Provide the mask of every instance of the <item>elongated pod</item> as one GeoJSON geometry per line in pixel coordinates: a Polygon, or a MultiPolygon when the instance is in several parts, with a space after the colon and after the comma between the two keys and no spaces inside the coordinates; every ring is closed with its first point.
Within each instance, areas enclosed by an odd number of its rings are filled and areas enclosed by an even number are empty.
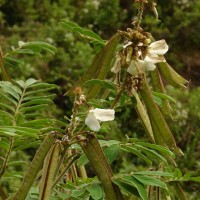
{"type": "MultiPolygon", "coordinates": [[[[104,79],[107,74],[110,70],[110,64],[115,52],[117,46],[121,38],[121,37],[120,33],[116,33],[107,43],[102,49],[96,56],[94,59],[94,60],[89,68],[81,78],[69,89],[65,95],[73,95],[74,90],[76,86],[82,87],[84,83],[85,82],[93,78],[96,79],[104,79]]],[[[100,87],[99,85],[93,85],[89,90],[87,97],[90,98],[94,97],[99,91],[100,87]]]]}
{"type": "Polygon", "coordinates": [[[97,176],[101,183],[105,193],[106,197],[107,200],[124,200],[124,198],[120,190],[117,185],[115,185],[112,181],[112,177],[113,177],[111,168],[109,164],[97,139],[94,134],[88,134],[87,139],[84,141],[80,142],[80,144],[87,157],[94,169],[97,176]]]}
{"type": "Polygon", "coordinates": [[[29,190],[33,184],[36,177],[40,169],[47,154],[49,150],[53,144],[56,137],[56,135],[53,131],[52,133],[48,134],[45,139],[40,146],[35,155],[28,169],[20,186],[18,190],[12,200],[24,200],[26,197],[29,191],[29,190]]]}
{"type": "Polygon", "coordinates": [[[145,104],[151,123],[155,140],[157,144],[161,145],[166,146],[177,154],[179,154],[182,152],[181,151],[176,145],[175,139],[174,138],[169,127],[164,118],[159,108],[155,102],[154,100],[150,89],[145,78],[144,78],[141,85],[140,94],[145,104]]]}
{"type": "Polygon", "coordinates": [[[155,141],[152,128],[151,125],[150,120],[145,108],[142,103],[137,92],[133,89],[133,91],[132,92],[136,99],[136,103],[135,108],[142,123],[149,137],[154,144],[155,142],[155,141]]]}
{"type": "MultiPolygon", "coordinates": [[[[165,88],[164,87],[163,82],[161,78],[160,73],[157,68],[156,69],[150,72],[152,84],[153,84],[153,88],[155,92],[160,92],[158,93],[166,94],[165,88]]],[[[167,116],[171,118],[172,118],[171,114],[172,110],[170,106],[169,101],[166,99],[162,99],[162,106],[161,104],[160,109],[163,115],[167,116]]]]}
{"type": "Polygon", "coordinates": [[[182,88],[186,88],[186,86],[188,83],[189,82],[185,79],[174,70],[168,63],[164,62],[163,63],[159,63],[158,66],[159,70],[160,70],[162,75],[164,76],[168,83],[175,87],[182,88]]]}
{"type": "Polygon", "coordinates": [[[43,169],[45,173],[43,174],[44,178],[42,178],[41,188],[39,196],[39,200],[49,200],[51,195],[51,192],[53,184],[55,177],[55,173],[57,168],[58,160],[59,160],[60,146],[59,142],[56,142],[53,147],[52,151],[50,152],[50,156],[48,158],[46,168],[47,169],[43,169]]]}

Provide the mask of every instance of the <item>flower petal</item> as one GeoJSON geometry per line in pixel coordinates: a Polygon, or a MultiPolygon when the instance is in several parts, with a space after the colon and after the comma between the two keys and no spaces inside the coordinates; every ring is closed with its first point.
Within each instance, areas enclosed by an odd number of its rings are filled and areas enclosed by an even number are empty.
{"type": "Polygon", "coordinates": [[[149,71],[153,71],[156,67],[156,65],[152,63],[148,62],[147,66],[146,64],[146,69],[149,71]]]}
{"type": "Polygon", "coordinates": [[[144,60],[148,62],[154,63],[153,64],[162,62],[166,62],[165,58],[163,57],[165,56],[160,56],[153,54],[155,55],[151,54],[153,55],[148,54],[145,58],[144,60]]]}
{"type": "Polygon", "coordinates": [[[100,124],[98,120],[96,118],[93,112],[89,112],[85,120],[85,124],[92,130],[95,131],[99,131],[100,129],[100,124]]]}
{"type": "Polygon", "coordinates": [[[18,46],[21,48],[25,43],[26,42],[20,41],[18,41],[18,46]]]}
{"type": "Polygon", "coordinates": [[[128,72],[133,75],[137,75],[139,71],[140,72],[144,72],[147,64],[148,63],[142,60],[138,60],[136,61],[132,60],[127,70],[127,72],[128,72]]]}
{"type": "Polygon", "coordinates": [[[154,42],[149,45],[148,50],[149,54],[152,54],[163,55],[168,51],[169,47],[164,39],[162,40],[161,40],[154,42]]]}
{"type": "Polygon", "coordinates": [[[94,110],[90,110],[89,112],[93,112],[96,119],[102,121],[110,121],[114,120],[115,114],[115,110],[113,109],[101,109],[95,108],[94,110]]]}
{"type": "Polygon", "coordinates": [[[121,57],[119,56],[117,56],[117,58],[112,68],[111,67],[111,72],[116,73],[118,73],[121,69],[121,57]]]}

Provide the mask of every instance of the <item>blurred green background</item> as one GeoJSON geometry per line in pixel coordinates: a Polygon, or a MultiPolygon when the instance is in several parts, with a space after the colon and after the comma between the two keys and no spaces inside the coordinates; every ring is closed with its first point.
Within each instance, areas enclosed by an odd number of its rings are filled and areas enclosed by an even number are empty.
{"type": "MultiPolygon", "coordinates": [[[[57,107],[52,108],[51,114],[60,117],[64,115],[70,115],[72,103],[72,100],[62,95],[83,73],[90,65],[95,54],[96,53],[92,45],[75,34],[64,29],[58,22],[62,19],[67,19],[78,23],[80,26],[88,28],[99,34],[104,39],[108,39],[118,30],[124,30],[130,26],[137,13],[136,6],[132,0],[25,0],[0,0],[0,43],[3,53],[9,52],[12,46],[16,47],[19,41],[44,41],[54,45],[57,49],[56,56],[48,55],[41,57],[23,57],[24,64],[19,64],[15,66],[8,66],[8,69],[14,79],[26,79],[31,77],[48,82],[57,84],[62,87],[55,100],[57,107]]],[[[175,110],[173,114],[174,119],[173,124],[170,120],[170,126],[179,146],[183,149],[185,156],[178,161],[180,169],[185,173],[189,170],[200,175],[200,108],[199,104],[200,100],[200,23],[200,0],[158,0],[158,10],[160,22],[156,21],[154,16],[151,11],[146,12],[142,24],[145,30],[152,33],[156,40],[165,39],[170,47],[169,51],[166,56],[169,63],[181,74],[186,78],[191,81],[187,89],[175,89],[169,86],[167,87],[169,94],[177,100],[177,103],[172,105],[175,110]]],[[[124,138],[125,133],[134,137],[145,137],[142,127],[133,108],[127,107],[121,113],[116,122],[114,122],[111,137],[124,138]]],[[[200,186],[194,183],[185,185],[185,189],[190,195],[190,199],[198,199],[200,186]]],[[[131,160],[133,158],[125,158],[125,160],[121,160],[115,163],[116,166],[122,165],[124,170],[128,170],[127,160],[131,160]]],[[[131,168],[142,166],[140,163],[133,161],[131,168]]]]}

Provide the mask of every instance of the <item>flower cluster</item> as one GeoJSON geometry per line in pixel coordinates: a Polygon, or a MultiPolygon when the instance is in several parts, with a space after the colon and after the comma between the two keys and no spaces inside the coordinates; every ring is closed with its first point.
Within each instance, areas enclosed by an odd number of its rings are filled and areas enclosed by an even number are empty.
{"type": "MultiPolygon", "coordinates": [[[[130,74],[135,75],[136,75],[140,72],[144,72],[145,70],[150,71],[154,70],[156,67],[155,63],[165,62],[167,62],[166,61],[163,55],[167,52],[169,47],[164,39],[158,41],[156,41],[149,44],[148,45],[141,42],[139,42],[135,47],[131,41],[127,42],[128,43],[123,46],[123,51],[125,51],[127,55],[125,56],[129,59],[126,59],[126,64],[128,64],[128,66],[127,70],[130,74]],[[134,52],[133,54],[132,56],[132,52],[134,52]]],[[[116,60],[111,70],[114,73],[118,73],[121,69],[122,64],[123,60],[122,56],[118,52],[116,60]]],[[[145,43],[151,43],[150,42],[149,39],[146,39],[145,43]]]]}

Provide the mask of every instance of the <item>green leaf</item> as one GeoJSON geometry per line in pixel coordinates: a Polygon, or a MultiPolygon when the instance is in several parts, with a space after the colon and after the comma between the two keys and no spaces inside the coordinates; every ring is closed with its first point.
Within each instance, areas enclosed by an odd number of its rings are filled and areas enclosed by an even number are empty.
{"type": "Polygon", "coordinates": [[[0,106],[4,107],[4,108],[9,110],[10,111],[15,112],[14,108],[4,103],[0,103],[0,106]]]}
{"type": "Polygon", "coordinates": [[[133,186],[126,182],[121,178],[115,178],[111,180],[115,183],[115,184],[119,186],[119,188],[123,190],[123,191],[126,195],[130,195],[132,194],[138,197],[140,197],[140,195],[137,189],[133,186]]]}
{"type": "Polygon", "coordinates": [[[143,146],[148,147],[155,150],[160,151],[160,152],[170,156],[174,158],[175,158],[175,156],[173,152],[166,148],[160,145],[152,144],[143,142],[139,142],[137,143],[143,146]]]}
{"type": "Polygon", "coordinates": [[[157,105],[160,105],[158,106],[162,105],[162,100],[158,97],[153,95],[153,99],[157,105]]]}
{"type": "Polygon", "coordinates": [[[108,160],[109,164],[111,164],[117,157],[120,151],[120,146],[119,144],[116,144],[112,145],[104,149],[103,150],[105,155],[108,160]]]}
{"type": "Polygon", "coordinates": [[[107,146],[108,147],[112,145],[119,144],[122,142],[115,140],[99,140],[100,145],[103,146],[107,146]]]}
{"type": "Polygon", "coordinates": [[[20,87],[24,88],[25,86],[25,82],[23,80],[19,80],[14,82],[17,83],[20,87]]]}
{"type": "Polygon", "coordinates": [[[16,49],[15,52],[19,54],[34,54],[33,50],[29,49],[16,49]]]}
{"type": "Polygon", "coordinates": [[[176,103],[176,100],[172,97],[163,93],[155,92],[153,92],[154,98],[155,96],[161,99],[166,99],[174,103],[176,103]]]}
{"type": "Polygon", "coordinates": [[[90,40],[99,41],[102,43],[105,41],[98,35],[92,31],[88,29],[85,29],[81,27],[77,24],[73,22],[66,20],[61,20],[60,24],[64,27],[71,31],[73,31],[80,34],[83,37],[90,39],[90,40]]]}
{"type": "Polygon", "coordinates": [[[15,90],[13,86],[10,82],[5,82],[1,81],[0,84],[0,85],[3,89],[5,92],[9,94],[17,100],[19,100],[20,96],[19,95],[15,90]]]}
{"type": "Polygon", "coordinates": [[[135,155],[146,162],[147,164],[152,165],[152,161],[147,157],[142,154],[141,151],[133,147],[129,146],[124,146],[123,144],[123,147],[121,149],[131,153],[135,155]]]}
{"type": "Polygon", "coordinates": [[[52,95],[40,96],[30,96],[24,97],[22,102],[30,100],[41,99],[52,99],[57,95],[53,94],[52,95]]]}
{"type": "Polygon", "coordinates": [[[28,163],[23,161],[10,161],[12,162],[8,162],[8,166],[15,166],[19,165],[20,166],[24,165],[28,165],[28,163]]]}
{"type": "Polygon", "coordinates": [[[15,132],[14,128],[13,130],[1,130],[0,128],[0,136],[11,137],[9,136],[13,137],[18,136],[15,132]]]}
{"type": "Polygon", "coordinates": [[[0,149],[3,149],[8,150],[10,146],[9,143],[5,142],[0,140],[0,149]]]}
{"type": "Polygon", "coordinates": [[[47,104],[40,104],[42,105],[37,105],[28,107],[20,108],[20,111],[23,112],[28,112],[38,110],[49,108],[49,105],[47,104]]]}
{"type": "Polygon", "coordinates": [[[38,81],[32,78],[28,79],[24,84],[24,87],[27,87],[25,88],[29,87],[34,84],[38,82],[38,81]]]}
{"type": "Polygon", "coordinates": [[[165,183],[156,178],[150,176],[142,175],[138,175],[136,174],[132,176],[135,178],[143,184],[145,185],[149,185],[161,187],[165,189],[167,189],[167,187],[165,183]]]}
{"type": "Polygon", "coordinates": [[[80,189],[76,190],[73,190],[71,194],[72,197],[78,197],[84,194],[85,193],[85,189],[80,189]]]}
{"type": "Polygon", "coordinates": [[[103,192],[101,188],[98,184],[92,184],[87,187],[86,188],[90,194],[93,199],[96,200],[101,199],[102,195],[103,197],[103,192]]]}
{"type": "Polygon", "coordinates": [[[141,150],[143,152],[149,157],[155,159],[155,161],[160,160],[166,163],[167,163],[167,160],[162,156],[155,151],[153,150],[147,149],[149,148],[144,147],[141,145],[134,144],[134,148],[135,146],[136,148],[141,150]]]}
{"type": "Polygon", "coordinates": [[[41,141],[37,140],[39,141],[35,141],[27,143],[26,144],[23,140],[23,144],[19,145],[16,146],[15,144],[14,150],[21,150],[30,148],[35,147],[33,148],[38,147],[39,147],[39,146],[41,143],[41,141]]]}
{"type": "Polygon", "coordinates": [[[137,171],[139,172],[134,172],[131,174],[139,174],[144,175],[159,176],[169,177],[173,177],[175,176],[171,173],[160,171],[137,171]]]}
{"type": "Polygon", "coordinates": [[[86,155],[84,154],[82,154],[78,160],[77,165],[79,167],[87,164],[89,161],[86,155]]]}
{"type": "Polygon", "coordinates": [[[20,49],[26,49],[27,52],[27,49],[32,50],[33,53],[37,55],[40,55],[41,51],[44,51],[49,52],[53,54],[55,54],[56,48],[52,45],[45,42],[38,41],[35,41],[31,42],[27,42],[20,47],[20,49]]]}
{"type": "Polygon", "coordinates": [[[50,87],[38,90],[30,91],[26,93],[25,92],[25,96],[33,95],[34,93],[34,95],[39,93],[43,93],[54,89],[55,87],[48,86],[50,87]]]}
{"type": "Polygon", "coordinates": [[[192,177],[187,180],[198,182],[200,182],[200,176],[196,177],[192,177]]]}
{"type": "Polygon", "coordinates": [[[1,111],[0,109],[0,125],[11,126],[13,121],[13,119],[12,115],[11,115],[8,113],[4,111],[1,111]]]}
{"type": "Polygon", "coordinates": [[[31,106],[33,105],[46,104],[54,103],[51,101],[53,100],[48,99],[37,99],[33,100],[23,103],[20,105],[20,109],[24,107],[32,105],[31,106]]]}
{"type": "Polygon", "coordinates": [[[0,92],[1,97],[2,96],[11,103],[15,105],[16,106],[17,105],[17,101],[12,97],[3,92],[0,92]]]}
{"type": "Polygon", "coordinates": [[[9,135],[16,136],[16,134],[22,136],[38,138],[38,136],[40,133],[40,131],[36,129],[27,128],[25,127],[9,126],[4,126],[0,127],[0,133],[11,134],[9,135]]]}
{"type": "Polygon", "coordinates": [[[131,176],[125,176],[121,179],[124,179],[122,180],[134,187],[136,187],[140,196],[143,200],[148,200],[147,193],[145,186],[138,181],[138,180],[131,176]]]}
{"type": "Polygon", "coordinates": [[[52,120],[50,119],[35,119],[37,120],[33,120],[26,122],[22,123],[21,126],[26,127],[45,127],[52,124],[52,120]]]}
{"type": "Polygon", "coordinates": [[[19,64],[24,65],[24,62],[20,60],[22,59],[17,59],[9,56],[5,56],[7,57],[4,57],[4,60],[6,64],[13,65],[19,64]]]}
{"type": "Polygon", "coordinates": [[[36,82],[33,84],[29,85],[29,88],[50,88],[54,89],[58,87],[57,85],[53,84],[46,83],[40,82],[36,82]]]}

